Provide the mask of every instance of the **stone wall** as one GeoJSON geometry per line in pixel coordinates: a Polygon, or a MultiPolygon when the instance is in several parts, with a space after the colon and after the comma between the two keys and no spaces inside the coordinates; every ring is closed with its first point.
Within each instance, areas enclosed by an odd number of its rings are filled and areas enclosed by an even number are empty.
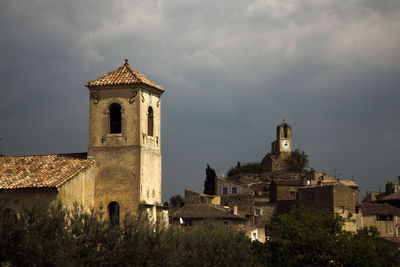
{"type": "Polygon", "coordinates": [[[232,193],[232,188],[236,188],[239,194],[251,194],[253,193],[251,188],[246,184],[241,183],[236,181],[228,180],[224,179],[216,178],[216,195],[223,195],[223,189],[226,188],[228,192],[228,189],[230,189],[231,195],[232,193]]]}
{"type": "Polygon", "coordinates": [[[372,226],[377,228],[377,229],[383,237],[391,237],[400,236],[399,221],[399,220],[398,216],[393,216],[393,220],[391,221],[377,221],[376,215],[362,215],[362,219],[363,223],[362,223],[361,227],[365,227],[372,226]]]}
{"type": "Polygon", "coordinates": [[[235,206],[237,206],[239,211],[247,212],[248,213],[253,214],[253,196],[249,194],[238,194],[236,195],[225,195],[221,196],[221,205],[225,206],[229,206],[232,210],[235,206]]]}
{"type": "Polygon", "coordinates": [[[310,207],[319,211],[328,210],[332,212],[334,211],[334,202],[333,189],[333,185],[329,186],[325,186],[305,187],[298,189],[298,195],[297,202],[301,205],[306,207],[310,207]]]}
{"type": "Polygon", "coordinates": [[[270,192],[270,199],[271,203],[276,203],[277,201],[290,200],[296,200],[297,194],[298,189],[304,185],[288,184],[279,184],[271,183],[270,192]]]}

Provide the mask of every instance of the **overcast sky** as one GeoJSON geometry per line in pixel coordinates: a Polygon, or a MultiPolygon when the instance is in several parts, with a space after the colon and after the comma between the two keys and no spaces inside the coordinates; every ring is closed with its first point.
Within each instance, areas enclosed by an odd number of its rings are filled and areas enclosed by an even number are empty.
{"type": "Polygon", "coordinates": [[[132,66],[165,89],[162,108],[163,200],[177,193],[183,194],[185,187],[202,192],[207,162],[221,175],[238,162],[260,161],[270,149],[270,143],[275,140],[275,128],[284,118],[293,128],[293,146],[301,148],[309,155],[311,167],[330,173],[336,172],[346,177],[353,177],[359,183],[362,192],[383,189],[386,181],[396,179],[400,172],[400,0],[326,0],[290,1],[278,0],[220,1],[202,0],[167,1],[45,0],[1,0],[0,5],[0,136],[0,149],[7,155],[79,152],[88,150],[88,91],[84,83],[122,65],[127,57],[132,66]]]}

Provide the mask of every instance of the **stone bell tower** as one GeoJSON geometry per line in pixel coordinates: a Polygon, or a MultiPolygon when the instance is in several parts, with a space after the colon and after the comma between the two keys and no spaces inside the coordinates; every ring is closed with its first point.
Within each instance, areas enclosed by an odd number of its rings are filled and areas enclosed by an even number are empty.
{"type": "Polygon", "coordinates": [[[271,153],[273,154],[286,153],[290,154],[292,150],[292,130],[290,125],[283,121],[280,125],[277,126],[276,131],[276,139],[275,141],[271,143],[271,153]]]}
{"type": "Polygon", "coordinates": [[[136,213],[140,205],[156,218],[157,211],[161,211],[161,166],[162,162],[161,153],[161,96],[164,91],[163,89],[135,70],[126,61],[122,66],[86,84],[90,94],[89,143],[88,156],[95,159],[95,191],[94,196],[96,209],[102,205],[110,220],[119,221],[121,217],[128,212],[132,214],[136,213]]]}
{"type": "Polygon", "coordinates": [[[274,172],[277,171],[285,170],[288,168],[286,159],[291,155],[292,149],[292,127],[284,121],[276,127],[276,140],[271,143],[271,152],[266,155],[261,162],[261,165],[268,171],[274,172]]]}

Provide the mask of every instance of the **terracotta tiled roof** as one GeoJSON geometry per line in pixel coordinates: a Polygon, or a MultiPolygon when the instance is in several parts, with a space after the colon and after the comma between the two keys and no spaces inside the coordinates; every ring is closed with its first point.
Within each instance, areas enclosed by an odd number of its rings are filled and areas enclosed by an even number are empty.
{"type": "Polygon", "coordinates": [[[78,173],[94,163],[94,160],[87,160],[87,153],[76,153],[72,154],[56,154],[42,155],[20,156],[0,156],[0,189],[42,188],[57,188],[72,178],[78,173]]]}
{"type": "Polygon", "coordinates": [[[394,193],[393,193],[384,197],[380,198],[380,199],[384,200],[399,199],[400,199],[400,192],[396,192],[394,193]]]}
{"type": "Polygon", "coordinates": [[[381,204],[377,203],[360,203],[360,207],[363,215],[400,215],[400,209],[394,206],[390,205],[386,203],[381,204]]]}
{"type": "Polygon", "coordinates": [[[186,205],[171,215],[175,219],[179,218],[188,219],[207,219],[211,218],[216,219],[229,219],[244,220],[244,219],[227,211],[225,208],[214,205],[208,204],[200,204],[196,205],[186,205]]]}
{"type": "Polygon", "coordinates": [[[118,68],[96,79],[89,81],[85,86],[89,88],[94,87],[113,86],[130,85],[141,84],[145,84],[161,91],[165,91],[162,88],[140,73],[134,69],[128,64],[128,60],[126,58],[125,64],[118,68]]]}
{"type": "Polygon", "coordinates": [[[352,180],[338,180],[338,182],[343,184],[344,185],[348,186],[349,187],[358,187],[358,184],[356,183],[352,180]]]}

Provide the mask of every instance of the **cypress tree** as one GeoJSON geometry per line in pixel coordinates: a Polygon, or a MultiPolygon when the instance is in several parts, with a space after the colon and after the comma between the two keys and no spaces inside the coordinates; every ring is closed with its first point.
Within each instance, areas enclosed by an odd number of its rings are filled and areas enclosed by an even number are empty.
{"type": "Polygon", "coordinates": [[[204,194],[213,195],[217,194],[216,193],[215,183],[216,181],[216,173],[214,169],[209,166],[209,164],[207,164],[206,173],[206,179],[204,185],[204,194]]]}

